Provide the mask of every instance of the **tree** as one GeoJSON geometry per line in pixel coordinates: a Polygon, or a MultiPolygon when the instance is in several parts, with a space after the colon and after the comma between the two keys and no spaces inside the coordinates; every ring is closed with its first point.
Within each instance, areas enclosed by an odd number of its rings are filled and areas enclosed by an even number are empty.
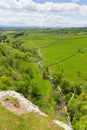
{"type": "Polygon", "coordinates": [[[32,83],[31,86],[31,97],[36,100],[39,100],[41,96],[41,95],[38,85],[36,83],[32,83]]]}
{"type": "Polygon", "coordinates": [[[25,73],[27,73],[32,80],[34,78],[32,69],[28,66],[28,67],[25,68],[25,73]]]}
{"type": "Polygon", "coordinates": [[[61,80],[60,86],[62,91],[64,94],[69,94],[67,93],[71,92],[72,88],[70,81],[69,81],[65,79],[61,80]]]}
{"type": "Polygon", "coordinates": [[[73,129],[76,130],[87,130],[87,114],[83,116],[78,120],[76,122],[73,126],[73,129]]]}
{"type": "Polygon", "coordinates": [[[60,84],[63,77],[62,73],[58,73],[60,74],[54,74],[53,77],[53,81],[55,85],[60,84]]]}
{"type": "Polygon", "coordinates": [[[81,94],[81,90],[82,84],[80,83],[74,83],[73,86],[73,90],[75,94],[80,95],[81,94]]]}

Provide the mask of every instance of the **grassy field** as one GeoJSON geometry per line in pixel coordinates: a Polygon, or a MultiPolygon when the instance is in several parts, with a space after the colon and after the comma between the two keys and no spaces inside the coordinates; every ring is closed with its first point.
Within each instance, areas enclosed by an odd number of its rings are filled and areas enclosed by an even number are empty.
{"type": "Polygon", "coordinates": [[[76,39],[70,39],[60,40],[58,41],[54,44],[47,48],[43,48],[42,50],[42,54],[44,58],[43,63],[44,67],[45,66],[50,66],[49,68],[50,72],[53,73],[57,72],[59,68],[64,71],[65,78],[66,77],[71,79],[69,80],[76,80],[78,79],[77,72],[80,71],[81,71],[82,75],[82,77],[85,77],[86,75],[86,71],[85,71],[87,68],[86,63],[87,65],[86,57],[87,59],[87,38],[78,38],[76,39]],[[53,64],[55,65],[51,66],[50,65],[57,62],[60,62],[57,64],[53,64]],[[71,56],[76,53],[77,51],[78,52],[75,56],[71,56]],[[63,60],[67,58],[67,60],[63,61],[63,60]],[[67,57],[72,57],[70,58],[67,57]]]}
{"type": "Polygon", "coordinates": [[[63,130],[63,129],[53,123],[50,118],[41,116],[37,114],[33,113],[31,113],[19,116],[14,114],[11,112],[7,110],[3,107],[0,105],[0,130],[63,130]]]}

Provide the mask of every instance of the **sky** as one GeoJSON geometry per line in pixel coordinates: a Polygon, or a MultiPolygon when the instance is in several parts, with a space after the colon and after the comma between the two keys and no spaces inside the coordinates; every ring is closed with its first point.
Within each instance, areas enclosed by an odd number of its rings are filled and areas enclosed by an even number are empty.
{"type": "Polygon", "coordinates": [[[87,27],[87,0],[0,0],[0,26],[26,26],[33,27],[31,26],[38,27],[87,27]]]}

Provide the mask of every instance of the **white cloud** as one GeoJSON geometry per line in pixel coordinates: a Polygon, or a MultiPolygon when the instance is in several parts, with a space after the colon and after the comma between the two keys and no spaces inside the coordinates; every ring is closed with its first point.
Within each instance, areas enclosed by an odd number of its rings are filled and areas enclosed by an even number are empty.
{"type": "MultiPolygon", "coordinates": [[[[79,5],[75,3],[59,3],[47,2],[43,4],[38,4],[34,2],[31,0],[19,0],[21,1],[13,0],[0,0],[0,25],[22,25],[37,26],[87,26],[87,6],[85,5],[79,5]],[[78,20],[76,17],[76,16],[80,16],[79,21],[78,20]],[[83,21],[82,18],[82,17],[85,17],[83,21]]],[[[73,0],[73,2],[77,1],[78,0],[73,0]]]]}
{"type": "MultiPolygon", "coordinates": [[[[34,2],[31,0],[19,0],[21,1],[13,0],[8,0],[8,3],[7,0],[0,0],[0,9],[6,9],[11,10],[11,11],[15,9],[15,10],[19,10],[24,11],[24,10],[29,11],[38,11],[36,12],[40,11],[45,12],[49,12],[64,13],[69,13],[74,14],[72,13],[76,14],[75,13],[77,14],[78,11],[80,15],[81,13],[82,15],[81,11],[82,13],[83,11],[83,15],[87,15],[87,7],[86,5],[82,5],[82,6],[75,3],[59,3],[47,2],[43,4],[38,4],[34,2]]],[[[76,1],[78,0],[73,0],[76,1]]]]}

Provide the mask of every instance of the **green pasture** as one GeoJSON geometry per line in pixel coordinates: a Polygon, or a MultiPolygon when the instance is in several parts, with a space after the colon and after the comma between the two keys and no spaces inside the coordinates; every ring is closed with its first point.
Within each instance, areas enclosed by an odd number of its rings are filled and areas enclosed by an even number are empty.
{"type": "Polygon", "coordinates": [[[80,38],[82,39],[79,38],[77,39],[70,39],[58,40],[53,44],[50,46],[46,48],[44,48],[41,50],[42,54],[43,58],[44,56],[43,64],[47,66],[48,66],[53,63],[57,61],[59,61],[70,56],[76,52],[80,50],[83,51],[83,49],[85,49],[87,45],[87,38],[80,38]]]}
{"type": "Polygon", "coordinates": [[[85,71],[87,68],[87,59],[86,61],[87,57],[87,38],[78,38],[76,39],[70,39],[60,40],[56,41],[56,43],[52,45],[47,48],[44,48],[41,50],[42,54],[43,58],[44,56],[43,64],[44,66],[48,66],[51,73],[52,74],[58,72],[58,67],[59,65],[62,71],[63,69],[64,73],[65,77],[66,77],[72,80],[76,80],[78,79],[77,72],[80,71],[81,71],[82,75],[82,77],[79,77],[80,80],[86,77],[87,72],[85,71]],[[54,64],[53,66],[49,66],[52,64],[57,62],[59,62],[59,64],[54,64]],[[73,55],[77,52],[78,52],[74,57],[73,55]],[[68,60],[68,57],[72,57],[70,58],[68,60]],[[67,59],[64,61],[62,60],[67,59]]]}
{"type": "Polygon", "coordinates": [[[51,75],[55,73],[62,72],[63,72],[64,77],[72,81],[77,81],[75,82],[87,80],[87,70],[86,72],[87,68],[87,59],[86,61],[87,57],[87,54],[83,54],[79,53],[77,55],[59,64],[56,64],[50,67],[49,66],[49,70],[51,74],[51,75]],[[80,72],[80,76],[79,74],[80,72]]]}

